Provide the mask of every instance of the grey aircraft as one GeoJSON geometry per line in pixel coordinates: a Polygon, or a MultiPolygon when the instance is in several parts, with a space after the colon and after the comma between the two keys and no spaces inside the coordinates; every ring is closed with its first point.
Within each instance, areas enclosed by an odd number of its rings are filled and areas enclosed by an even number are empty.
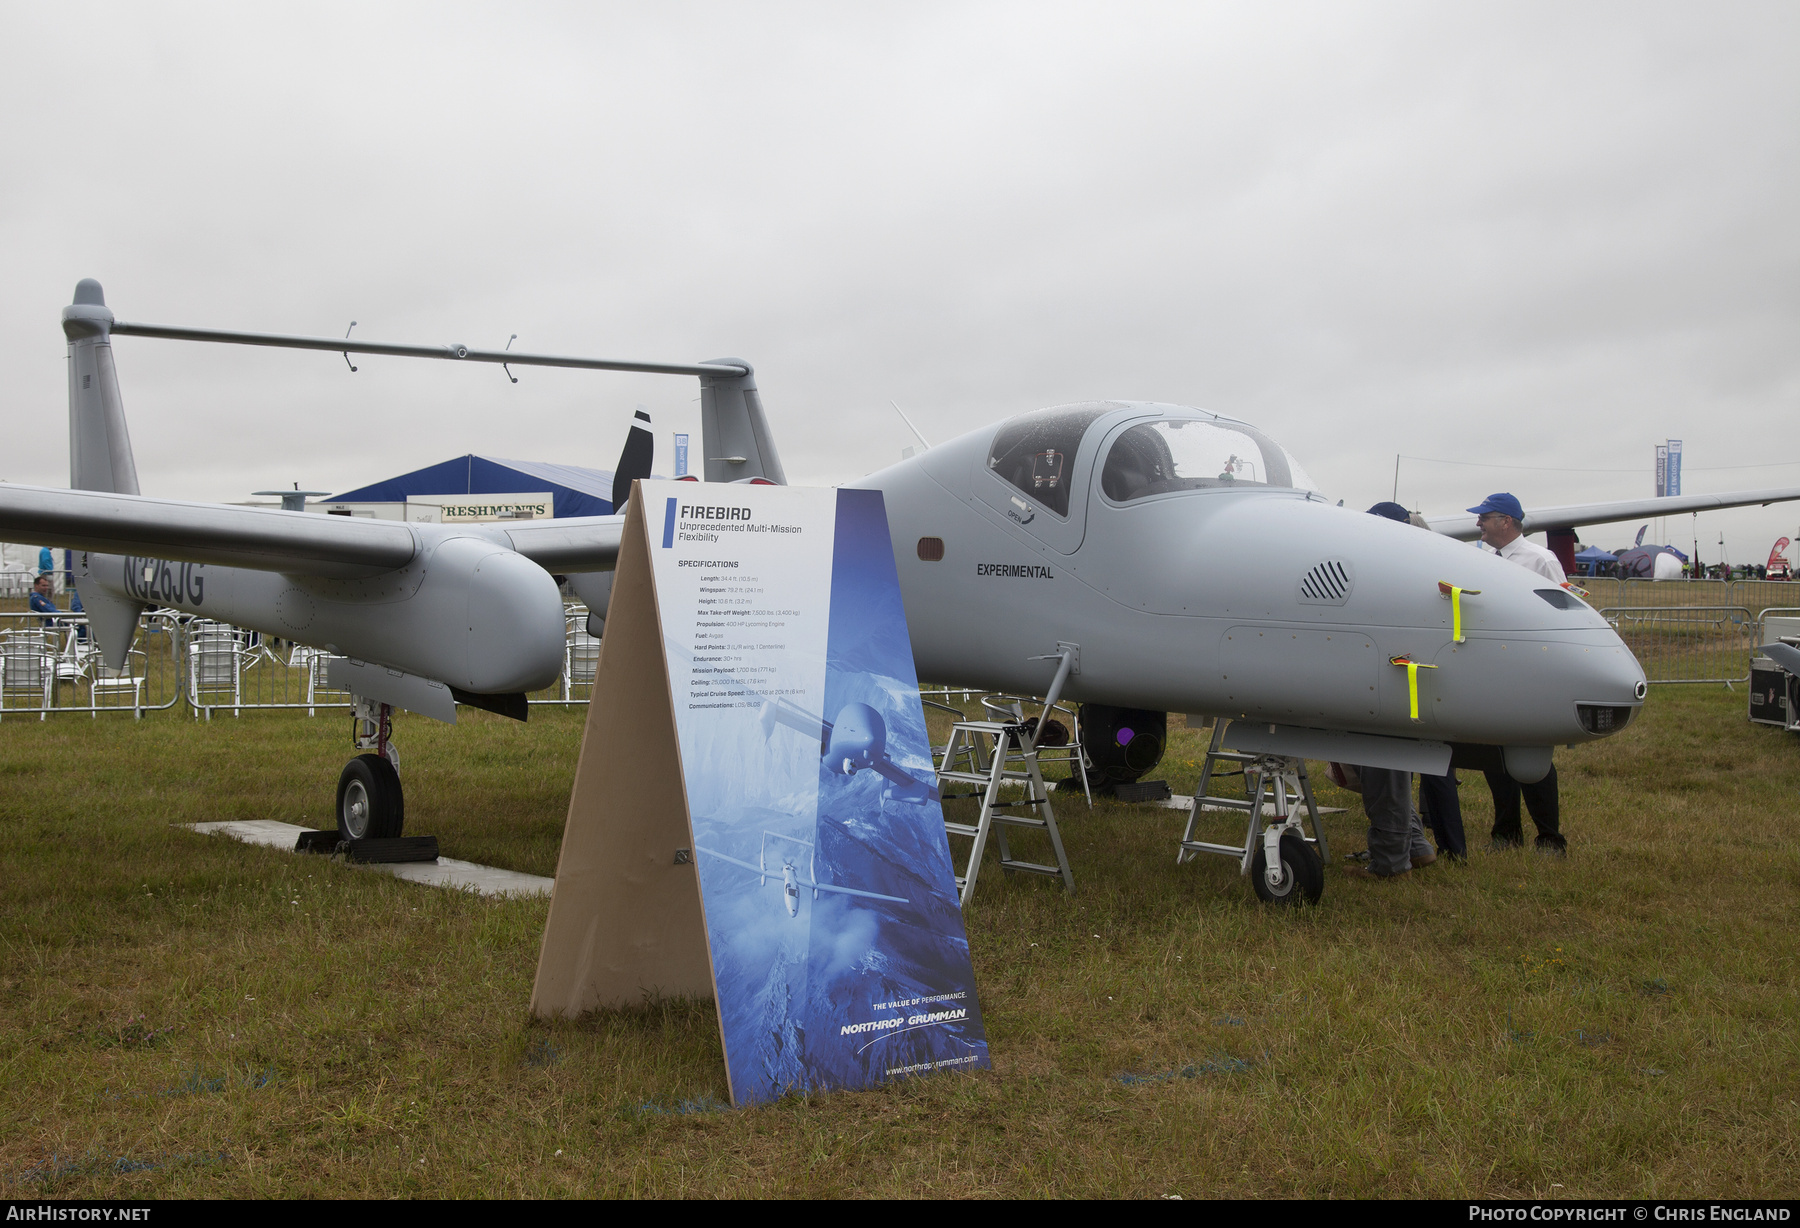
{"type": "MultiPolygon", "coordinates": [[[[1645,678],[1629,650],[1596,612],[1569,592],[1457,540],[1475,536],[1467,515],[1429,521],[1433,533],[1340,507],[1316,491],[1297,460],[1254,426],[1187,406],[1105,401],[1039,410],[978,429],[849,485],[883,491],[919,676],[1082,703],[1083,739],[1101,785],[1134,780],[1160,758],[1167,712],[1230,717],[1238,750],[1443,773],[1451,762],[1499,767],[1528,782],[1549,771],[1552,747],[1590,741],[1624,729],[1645,701],[1645,678]]],[[[353,692],[357,754],[339,777],[337,817],[345,837],[399,835],[404,801],[389,737],[393,707],[453,722],[458,702],[525,719],[525,693],[552,685],[563,665],[562,577],[588,605],[600,635],[623,524],[622,515],[474,525],[385,522],[149,498],[140,494],[110,338],[128,335],[471,362],[674,373],[700,380],[706,482],[785,482],[749,362],[647,363],[133,324],[115,320],[96,281],[83,280],[62,318],[69,349],[71,490],[0,484],[0,535],[77,550],[76,577],[97,643],[110,664],[122,663],[143,609],[164,605],[335,653],[332,680],[353,692]]],[[[1537,510],[1529,527],[1549,529],[1800,498],[1800,487],[1537,510]]],[[[649,475],[647,438],[621,462],[622,480],[649,475]]],[[[1265,859],[1271,887],[1283,873],[1272,834],[1265,859]]]]}

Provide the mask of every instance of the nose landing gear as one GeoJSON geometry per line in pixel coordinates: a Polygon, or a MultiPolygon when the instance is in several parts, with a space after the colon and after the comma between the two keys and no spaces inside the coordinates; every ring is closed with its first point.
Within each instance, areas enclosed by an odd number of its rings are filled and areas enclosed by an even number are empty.
{"type": "Polygon", "coordinates": [[[397,769],[399,756],[391,738],[392,706],[353,695],[353,740],[359,754],[345,765],[337,785],[337,829],[341,840],[399,838],[404,826],[404,796],[397,769]]]}
{"type": "Polygon", "coordinates": [[[1260,753],[1241,753],[1225,749],[1231,721],[1217,720],[1177,857],[1178,865],[1203,852],[1233,857],[1262,902],[1281,905],[1318,902],[1324,887],[1323,856],[1328,851],[1304,762],[1298,758],[1260,753]],[[1247,822],[1241,846],[1196,839],[1203,810],[1245,811],[1247,822]],[[1216,763],[1242,763],[1245,782],[1246,799],[1210,795],[1216,763]],[[1310,819],[1314,838],[1306,837],[1304,823],[1310,819]],[[1264,814],[1267,801],[1273,814],[1264,814]]]}

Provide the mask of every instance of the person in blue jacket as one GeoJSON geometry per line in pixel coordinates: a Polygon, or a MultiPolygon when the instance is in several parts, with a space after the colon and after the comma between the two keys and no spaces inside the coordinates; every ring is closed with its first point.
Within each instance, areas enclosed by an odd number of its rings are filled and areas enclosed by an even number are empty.
{"type": "MultiPolygon", "coordinates": [[[[35,581],[28,602],[29,611],[33,613],[58,614],[62,612],[52,599],[52,577],[47,571],[39,575],[35,581]]],[[[41,621],[46,628],[56,626],[54,618],[46,617],[41,621]]]]}

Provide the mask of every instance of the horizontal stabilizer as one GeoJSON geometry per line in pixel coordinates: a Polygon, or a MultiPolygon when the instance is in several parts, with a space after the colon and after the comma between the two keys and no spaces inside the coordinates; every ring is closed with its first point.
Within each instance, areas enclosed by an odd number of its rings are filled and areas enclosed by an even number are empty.
{"type": "MultiPolygon", "coordinates": [[[[1800,488],[1790,487],[1706,495],[1669,496],[1534,509],[1526,508],[1525,529],[1528,533],[1644,519],[1669,515],[1800,500],[1800,488]]],[[[1475,541],[1480,535],[1472,513],[1424,517],[1426,525],[1434,531],[1458,540],[1475,541]]]]}
{"type": "Polygon", "coordinates": [[[418,549],[412,532],[403,523],[157,499],[133,495],[0,484],[0,539],[35,542],[79,550],[343,578],[367,576],[407,565],[418,549]]]}
{"type": "Polygon", "coordinates": [[[563,574],[612,570],[616,563],[625,519],[621,516],[577,517],[513,523],[506,526],[503,534],[516,551],[552,573],[563,574]]]}

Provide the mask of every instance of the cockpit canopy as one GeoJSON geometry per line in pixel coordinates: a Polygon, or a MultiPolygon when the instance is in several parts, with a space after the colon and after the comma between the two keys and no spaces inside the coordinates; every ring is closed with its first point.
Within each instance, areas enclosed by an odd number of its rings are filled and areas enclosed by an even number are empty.
{"type": "MultiPolygon", "coordinates": [[[[1100,470],[1100,490],[1113,502],[1126,502],[1167,493],[1211,488],[1272,487],[1314,488],[1312,481],[1289,453],[1251,425],[1195,410],[1148,404],[1140,409],[1159,414],[1154,420],[1135,422],[1112,438],[1100,470]]],[[[1130,417],[1119,412],[1137,407],[1113,403],[1071,406],[1023,415],[1005,424],[994,436],[988,463],[990,470],[1056,516],[1068,516],[1073,462],[1085,435],[1104,417],[1130,417]]]]}

